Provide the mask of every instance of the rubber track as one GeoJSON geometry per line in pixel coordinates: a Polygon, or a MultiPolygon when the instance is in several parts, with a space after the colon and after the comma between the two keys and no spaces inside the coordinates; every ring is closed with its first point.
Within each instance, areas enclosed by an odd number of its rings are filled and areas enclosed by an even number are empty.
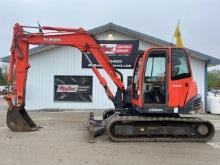
{"type": "Polygon", "coordinates": [[[110,139],[117,142],[206,142],[210,140],[214,136],[215,132],[215,131],[214,127],[212,123],[208,121],[200,119],[201,118],[183,117],[150,117],[132,116],[118,116],[110,121],[107,126],[107,132],[110,139]],[[211,129],[208,136],[204,137],[189,137],[187,136],[186,138],[182,137],[137,137],[133,138],[129,137],[122,137],[124,138],[118,137],[114,137],[112,134],[111,130],[111,126],[116,122],[120,121],[119,122],[123,121],[127,122],[131,121],[133,122],[138,121],[144,121],[148,122],[153,121],[163,122],[170,121],[178,123],[179,122],[184,123],[182,122],[191,123],[202,123],[207,124],[209,125],[211,129]]]}

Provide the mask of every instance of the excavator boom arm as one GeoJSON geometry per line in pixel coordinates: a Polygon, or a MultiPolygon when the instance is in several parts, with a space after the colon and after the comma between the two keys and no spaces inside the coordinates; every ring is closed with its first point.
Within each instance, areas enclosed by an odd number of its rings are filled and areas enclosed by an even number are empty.
{"type": "MultiPolygon", "coordinates": [[[[120,90],[123,92],[125,89],[124,85],[121,79],[110,62],[108,58],[94,37],[89,34],[88,32],[81,28],[77,29],[70,28],[50,27],[44,26],[40,28],[41,32],[37,33],[33,33],[25,32],[23,28],[24,26],[18,25],[20,24],[15,24],[14,29],[14,33],[13,40],[11,48],[10,67],[9,76],[9,81],[13,81],[13,77],[14,63],[16,66],[16,73],[17,89],[18,105],[25,106],[25,94],[27,74],[28,69],[30,66],[28,62],[29,60],[29,44],[38,45],[42,44],[47,45],[51,45],[70,46],[78,48],[82,52],[89,58],[87,54],[91,54],[94,57],[107,73],[118,88],[120,90]],[[48,32],[43,34],[42,30],[51,30],[48,32]]],[[[92,65],[92,69],[99,80],[101,84],[105,89],[108,96],[111,100],[114,100],[114,97],[105,80],[101,75],[95,65],[92,65]]]]}

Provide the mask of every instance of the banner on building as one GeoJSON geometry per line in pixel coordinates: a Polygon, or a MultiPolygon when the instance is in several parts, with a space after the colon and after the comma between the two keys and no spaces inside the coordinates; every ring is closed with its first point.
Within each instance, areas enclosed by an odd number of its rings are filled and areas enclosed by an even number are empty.
{"type": "MultiPolygon", "coordinates": [[[[110,61],[115,68],[122,69],[132,69],[134,66],[135,61],[139,47],[139,41],[137,40],[99,40],[99,42],[102,47],[104,51],[107,55],[109,57],[110,61]]],[[[84,55],[82,55],[82,68],[91,68],[91,65],[88,61],[84,55]]],[[[98,68],[102,68],[101,67],[93,56],[89,54],[90,55],[88,55],[94,65],[95,63],[98,68]]]]}
{"type": "Polygon", "coordinates": [[[63,76],[58,75],[60,76],[54,76],[54,101],[59,101],[78,102],[92,102],[92,86],[93,81],[92,76],[69,76],[61,75],[63,76]]]}

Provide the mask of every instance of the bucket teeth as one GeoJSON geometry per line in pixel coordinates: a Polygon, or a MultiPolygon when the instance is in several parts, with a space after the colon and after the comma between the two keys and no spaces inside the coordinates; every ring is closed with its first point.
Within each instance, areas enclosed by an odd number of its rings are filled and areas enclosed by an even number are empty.
{"type": "Polygon", "coordinates": [[[9,110],[8,109],[7,115],[6,122],[9,129],[16,132],[25,132],[34,131],[38,130],[39,127],[35,124],[29,116],[25,109],[26,108],[22,108],[14,107],[13,109],[9,110]]]}

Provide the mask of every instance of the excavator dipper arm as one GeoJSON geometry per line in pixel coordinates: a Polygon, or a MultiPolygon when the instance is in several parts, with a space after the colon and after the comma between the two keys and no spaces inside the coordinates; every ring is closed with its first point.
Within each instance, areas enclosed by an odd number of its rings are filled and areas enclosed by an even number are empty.
{"type": "Polygon", "coordinates": [[[108,96],[114,103],[115,97],[108,86],[107,82],[103,76],[101,75],[96,66],[91,63],[87,54],[91,54],[98,62],[107,73],[120,91],[123,93],[125,89],[124,85],[116,70],[113,67],[101,47],[98,43],[95,38],[82,28],[75,29],[71,28],[50,27],[42,26],[39,33],[31,33],[24,31],[24,27],[27,28],[27,26],[22,26],[16,23],[14,27],[14,32],[11,50],[10,62],[9,81],[13,83],[14,64],[16,67],[15,75],[17,84],[17,92],[16,96],[8,95],[4,98],[8,101],[9,108],[7,116],[7,124],[10,129],[14,131],[31,131],[36,129],[36,125],[31,119],[28,115],[24,107],[25,105],[25,96],[26,84],[28,69],[30,67],[29,62],[29,44],[38,45],[42,44],[45,45],[52,45],[69,46],[77,48],[84,53],[91,64],[92,65],[92,69],[95,74],[104,88],[108,96]],[[16,97],[16,104],[12,104],[12,98],[16,97]],[[42,30],[48,31],[43,34],[42,30]],[[22,118],[24,119],[22,122],[22,118]]]}

